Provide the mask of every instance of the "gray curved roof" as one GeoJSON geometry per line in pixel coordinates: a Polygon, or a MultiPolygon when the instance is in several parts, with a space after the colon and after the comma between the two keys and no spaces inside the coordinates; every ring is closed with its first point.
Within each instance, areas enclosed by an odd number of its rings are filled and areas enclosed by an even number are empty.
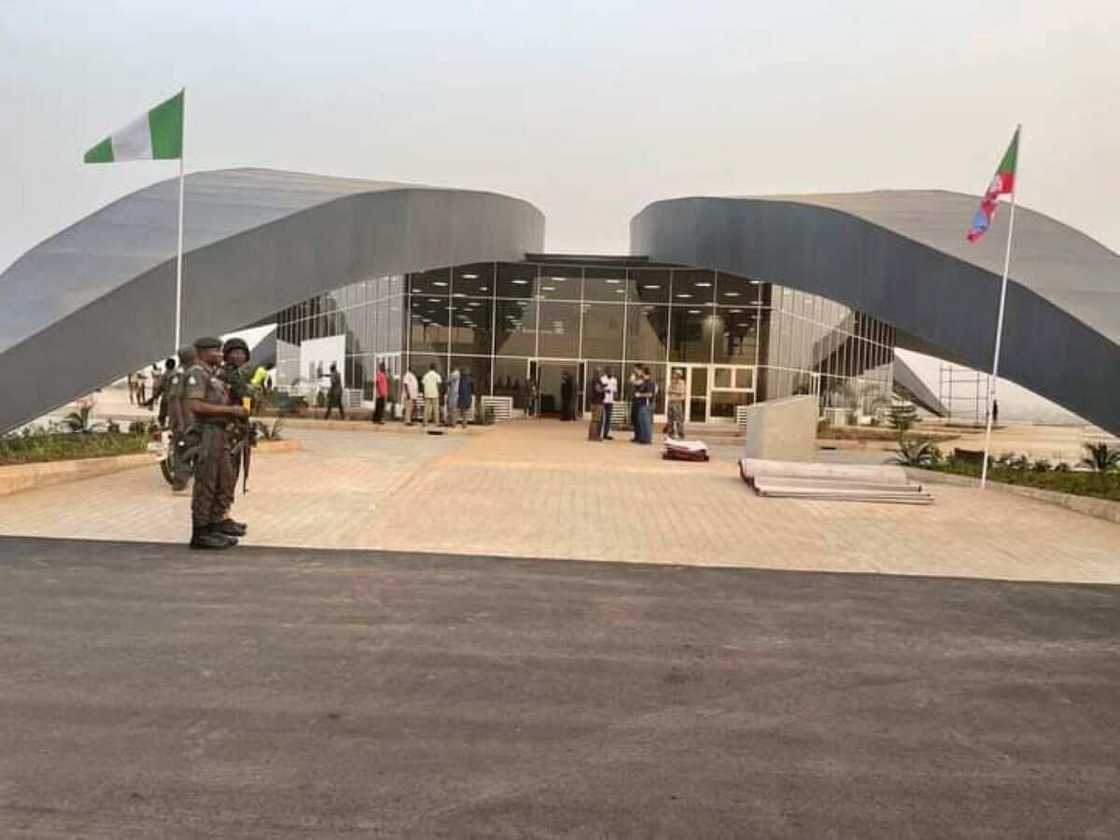
{"type": "MultiPolygon", "coordinates": [[[[543,245],[544,217],[525,201],[491,193],[253,169],[230,169],[192,174],[186,178],[183,285],[183,338],[238,329],[307,297],[362,279],[472,261],[517,259],[543,245]]],[[[0,382],[4,382],[5,399],[0,406],[0,430],[11,428],[168,353],[173,341],[178,181],[173,178],[132,193],[85,218],[31,249],[0,275],[0,382]]]]}
{"type": "MultiPolygon", "coordinates": [[[[880,191],[865,193],[733,198],[695,197],[656,201],[631,220],[631,250],[655,259],[725,271],[822,295],[884,320],[897,328],[899,345],[985,370],[991,368],[996,314],[1009,214],[1004,206],[985,238],[973,246],[963,236],[979,197],[941,191],[880,191]]],[[[1000,374],[1113,432],[1120,432],[1120,256],[1083,234],[1051,218],[1021,206],[1017,209],[1000,374]]]]}

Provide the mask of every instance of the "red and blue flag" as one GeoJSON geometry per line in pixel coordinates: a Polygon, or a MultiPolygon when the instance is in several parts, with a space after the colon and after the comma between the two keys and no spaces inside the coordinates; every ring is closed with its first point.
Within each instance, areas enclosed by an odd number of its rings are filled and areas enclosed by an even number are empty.
{"type": "Polygon", "coordinates": [[[1017,128],[1009,146],[998,167],[995,175],[986,191],[972,220],[967,236],[968,241],[976,242],[987,232],[995,216],[1000,196],[1014,192],[1019,136],[1019,129],[1017,128]]]}

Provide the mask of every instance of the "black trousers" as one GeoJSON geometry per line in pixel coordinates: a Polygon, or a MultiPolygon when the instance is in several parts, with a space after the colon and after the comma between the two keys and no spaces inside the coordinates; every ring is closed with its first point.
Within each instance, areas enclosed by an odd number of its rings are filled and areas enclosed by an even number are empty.
{"type": "Polygon", "coordinates": [[[386,401],[384,397],[377,397],[375,404],[375,410],[372,418],[372,422],[379,423],[383,423],[383,418],[385,403],[386,401]]]}
{"type": "Polygon", "coordinates": [[[327,409],[325,419],[330,419],[332,408],[337,408],[341,418],[345,420],[345,413],[343,408],[341,395],[336,396],[328,396],[327,409]]]}

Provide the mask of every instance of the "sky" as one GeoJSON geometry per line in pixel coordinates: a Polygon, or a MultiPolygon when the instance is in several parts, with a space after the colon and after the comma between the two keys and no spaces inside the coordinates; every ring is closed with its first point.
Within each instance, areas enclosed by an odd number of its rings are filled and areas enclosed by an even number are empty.
{"type": "Polygon", "coordinates": [[[177,172],[173,162],[83,166],[83,151],[181,87],[187,88],[187,171],[254,166],[499,191],[526,199],[545,212],[548,250],[626,253],[629,219],[651,200],[682,195],[736,195],[933,187],[977,193],[988,182],[1017,122],[1023,124],[1018,199],[1120,250],[1120,211],[1109,187],[1120,170],[1120,80],[1114,50],[1120,36],[1120,5],[1113,0],[917,1],[791,0],[784,2],[506,2],[213,2],[0,0],[0,157],[0,269],[50,234],[119,196],[177,172]]]}

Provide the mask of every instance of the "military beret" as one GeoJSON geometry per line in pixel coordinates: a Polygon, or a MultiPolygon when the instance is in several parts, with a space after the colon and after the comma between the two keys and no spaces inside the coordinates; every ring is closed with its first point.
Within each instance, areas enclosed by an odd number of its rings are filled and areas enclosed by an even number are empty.
{"type": "Polygon", "coordinates": [[[196,339],[193,343],[194,348],[199,350],[208,349],[217,349],[222,347],[222,342],[219,338],[213,337],[201,337],[196,339]]]}

